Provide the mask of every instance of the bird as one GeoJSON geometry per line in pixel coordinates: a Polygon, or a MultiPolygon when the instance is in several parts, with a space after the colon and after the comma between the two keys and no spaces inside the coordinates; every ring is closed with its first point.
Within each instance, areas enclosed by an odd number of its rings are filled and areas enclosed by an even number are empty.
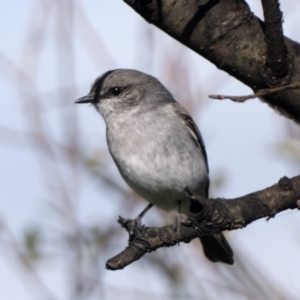
{"type": "MultiPolygon", "coordinates": [[[[180,208],[180,212],[187,216],[189,212],[190,200],[185,190],[186,188],[192,194],[208,198],[209,181],[207,156],[204,143],[198,127],[190,115],[181,104],[177,102],[165,86],[155,77],[133,69],[114,69],[106,72],[98,77],[92,84],[89,93],[75,101],[76,104],[89,103],[93,105],[103,118],[106,125],[106,138],[109,151],[122,177],[132,190],[149,202],[149,206],[138,216],[141,217],[154,205],[163,210],[170,211],[180,208]]],[[[215,235],[207,235],[200,238],[205,256],[212,262],[222,262],[230,265],[234,264],[233,252],[223,233],[215,235]]]]}

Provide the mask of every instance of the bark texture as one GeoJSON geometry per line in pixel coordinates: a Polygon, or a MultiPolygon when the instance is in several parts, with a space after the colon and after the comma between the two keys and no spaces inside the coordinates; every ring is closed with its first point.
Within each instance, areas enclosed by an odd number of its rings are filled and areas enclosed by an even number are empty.
{"type": "MultiPolygon", "coordinates": [[[[282,14],[280,10],[278,0],[261,0],[264,11],[265,24],[254,15],[245,1],[240,0],[123,0],[147,21],[153,24],[177,40],[207,59],[257,92],[254,96],[259,96],[272,107],[286,116],[300,123],[300,48],[298,43],[284,37],[282,27],[282,14]]],[[[107,269],[114,270],[122,269],[147,253],[162,247],[172,246],[180,242],[189,242],[194,238],[206,235],[217,234],[225,230],[232,230],[242,228],[260,218],[271,218],[281,211],[300,207],[300,175],[290,179],[286,177],[281,178],[277,184],[258,192],[234,199],[216,199],[196,198],[190,194],[191,203],[189,216],[187,220],[181,227],[179,235],[174,229],[174,224],[160,228],[137,226],[135,220],[126,220],[120,217],[119,222],[129,233],[129,243],[125,250],[107,261],[106,265],[107,269]]],[[[239,98],[219,95],[214,97],[220,99],[229,98],[238,103],[254,97],[251,95],[239,98]]]]}
{"type": "MultiPolygon", "coordinates": [[[[210,0],[204,1],[198,0],[143,0],[123,0],[148,22],[156,26],[174,38],[210,61],[218,67],[247,85],[255,91],[271,87],[284,85],[300,80],[300,49],[299,44],[287,38],[282,36],[281,15],[277,1],[264,1],[264,2],[276,2],[272,9],[264,15],[268,21],[267,25],[254,15],[245,1],[241,0],[210,0]]],[[[276,94],[264,96],[263,100],[279,112],[299,123],[300,119],[300,90],[287,90],[276,94]]],[[[271,8],[267,4],[264,8],[271,8]]]]}
{"type": "Polygon", "coordinates": [[[189,243],[192,239],[206,235],[217,234],[225,230],[231,230],[243,228],[255,220],[266,217],[273,218],[278,213],[285,210],[299,208],[300,204],[300,175],[290,179],[286,177],[281,178],[277,184],[263,190],[234,199],[215,199],[197,198],[190,194],[191,203],[189,216],[187,221],[181,225],[179,234],[174,228],[174,224],[163,227],[154,227],[136,226],[135,220],[127,221],[120,217],[119,222],[129,233],[129,244],[122,252],[107,261],[106,268],[110,270],[117,270],[122,269],[133,262],[141,258],[144,254],[154,251],[159,248],[173,246],[181,242],[189,243]]]}

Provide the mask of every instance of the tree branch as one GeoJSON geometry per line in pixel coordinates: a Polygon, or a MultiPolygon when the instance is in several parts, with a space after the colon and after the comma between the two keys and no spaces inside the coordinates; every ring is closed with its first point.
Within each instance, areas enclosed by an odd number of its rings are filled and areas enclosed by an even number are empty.
{"type": "Polygon", "coordinates": [[[253,94],[248,95],[244,96],[238,96],[220,95],[209,95],[210,98],[215,99],[221,100],[225,99],[229,99],[233,101],[238,103],[242,103],[246,101],[247,100],[265,96],[271,94],[280,92],[286,90],[291,89],[295,89],[300,88],[300,82],[295,82],[288,85],[278,87],[267,89],[260,90],[253,94]]]}
{"type": "MultiPolygon", "coordinates": [[[[247,85],[255,91],[274,86],[267,79],[268,69],[277,58],[281,60],[284,56],[280,50],[273,58],[268,52],[272,47],[265,40],[265,25],[261,20],[254,16],[246,2],[242,0],[212,0],[208,1],[164,0],[149,0],[145,1],[135,0],[123,0],[147,21],[153,24],[174,38],[210,61],[220,69],[225,71],[247,85]]],[[[266,95],[263,100],[279,112],[300,123],[300,90],[290,89],[279,93],[266,95]]],[[[287,75],[280,82],[280,86],[299,81],[300,75],[300,45],[284,37],[284,43],[289,55],[288,70],[283,72],[279,77],[286,73],[287,75]]],[[[270,28],[269,35],[273,32],[270,28]]],[[[278,41],[276,45],[282,44],[278,41]]],[[[284,69],[279,66],[280,71],[284,69]]]]}
{"type": "Polygon", "coordinates": [[[285,45],[282,24],[282,14],[278,0],[261,0],[263,8],[264,16],[265,39],[267,48],[267,53],[266,62],[268,73],[267,79],[271,84],[276,85],[280,84],[280,80],[286,76],[288,72],[288,59],[287,61],[288,54],[287,49],[285,45]]]}
{"type": "Polygon", "coordinates": [[[182,224],[179,235],[174,229],[174,225],[170,225],[158,228],[156,227],[135,226],[135,221],[129,222],[120,217],[119,222],[130,233],[130,237],[128,245],[125,250],[107,261],[106,268],[110,270],[117,270],[122,269],[133,262],[141,258],[144,254],[154,251],[159,248],[173,246],[180,242],[188,243],[193,239],[204,235],[217,234],[225,230],[231,230],[243,228],[255,220],[266,217],[271,218],[280,212],[289,209],[300,208],[300,175],[290,179],[286,177],[281,178],[277,184],[263,190],[234,199],[216,199],[196,198],[190,194],[191,203],[189,216],[187,221],[182,224]]]}

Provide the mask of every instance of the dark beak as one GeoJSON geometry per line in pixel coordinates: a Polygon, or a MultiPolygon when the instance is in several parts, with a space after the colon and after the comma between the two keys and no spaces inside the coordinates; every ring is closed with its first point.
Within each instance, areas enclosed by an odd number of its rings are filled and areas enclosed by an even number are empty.
{"type": "Polygon", "coordinates": [[[85,96],[80,98],[75,101],[75,104],[89,103],[93,103],[95,101],[94,96],[95,95],[89,94],[85,96]]]}

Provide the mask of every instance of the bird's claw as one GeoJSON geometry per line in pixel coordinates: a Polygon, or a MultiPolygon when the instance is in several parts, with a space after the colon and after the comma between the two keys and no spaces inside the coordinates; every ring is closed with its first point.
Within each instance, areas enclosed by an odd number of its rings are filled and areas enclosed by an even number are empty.
{"type": "Polygon", "coordinates": [[[141,218],[138,217],[134,219],[130,219],[128,218],[126,219],[120,216],[119,215],[118,223],[127,230],[127,231],[129,235],[129,240],[133,240],[135,236],[136,238],[137,233],[141,232],[144,226],[143,226],[141,222],[141,218]]]}

